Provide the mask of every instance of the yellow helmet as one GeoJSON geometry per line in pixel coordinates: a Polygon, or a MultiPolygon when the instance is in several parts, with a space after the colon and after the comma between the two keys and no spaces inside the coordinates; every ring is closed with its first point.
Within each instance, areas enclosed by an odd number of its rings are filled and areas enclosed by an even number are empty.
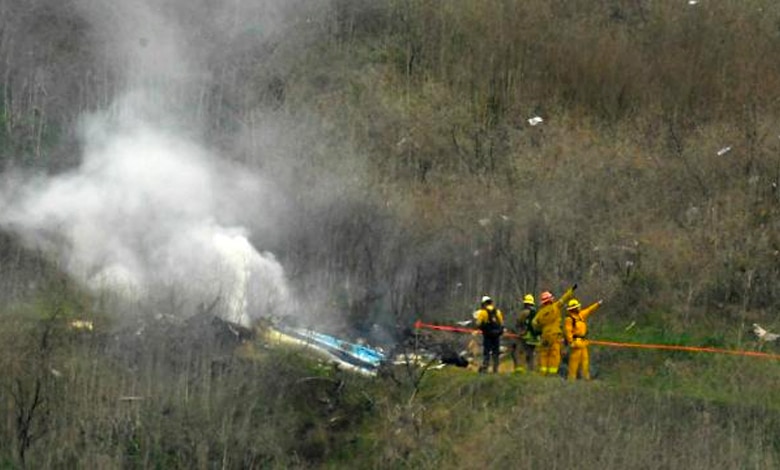
{"type": "Polygon", "coordinates": [[[568,305],[567,310],[571,311],[576,310],[578,310],[581,306],[580,302],[576,299],[571,299],[568,303],[568,305]]]}
{"type": "Polygon", "coordinates": [[[523,303],[527,305],[533,305],[535,304],[535,300],[532,294],[526,294],[523,299],[523,303]]]}

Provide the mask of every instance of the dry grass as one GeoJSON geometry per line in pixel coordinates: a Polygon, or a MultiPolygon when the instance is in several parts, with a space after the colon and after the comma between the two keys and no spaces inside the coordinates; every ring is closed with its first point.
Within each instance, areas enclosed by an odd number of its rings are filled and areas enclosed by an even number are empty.
{"type": "Polygon", "coordinates": [[[0,368],[0,402],[7,413],[0,425],[0,460],[6,468],[98,467],[103,468],[338,468],[348,464],[351,468],[499,468],[520,463],[531,468],[586,465],[604,468],[710,468],[714,466],[772,468],[780,457],[780,396],[774,386],[780,378],[780,368],[775,362],[731,357],[593,349],[592,360],[597,382],[571,384],[559,379],[507,374],[483,376],[469,370],[449,369],[410,374],[403,371],[369,380],[322,368],[293,352],[267,349],[260,343],[247,343],[236,349],[193,330],[160,326],[138,337],[133,330],[114,329],[104,320],[98,332],[80,332],[64,329],[64,320],[47,316],[36,318],[7,311],[8,328],[3,329],[0,368]]]}
{"type": "MultiPolygon", "coordinates": [[[[522,293],[580,282],[583,299],[607,298],[593,331],[612,334],[633,320],[667,338],[695,332],[730,345],[744,345],[745,324],[772,317],[780,306],[780,143],[778,136],[780,73],[778,67],[780,6],[767,0],[704,2],[624,0],[605,2],[533,0],[392,1],[341,0],[315,6],[277,47],[241,58],[221,53],[208,68],[235,71],[203,97],[205,110],[228,110],[204,120],[216,143],[276,177],[294,202],[274,250],[299,285],[322,291],[351,326],[407,325],[413,317],[460,319],[469,314],[475,297],[489,291],[507,311],[522,293]],[[283,123],[272,140],[234,149],[235,121],[254,123],[257,116],[283,123]],[[546,122],[533,128],[525,120],[538,113],[546,122]],[[278,92],[271,106],[266,91],[271,81],[278,92]],[[270,153],[279,160],[251,160],[270,153]]],[[[75,337],[45,321],[95,309],[91,299],[80,293],[66,303],[56,297],[73,289],[65,281],[50,299],[22,311],[4,312],[0,357],[0,466],[20,467],[22,446],[28,467],[143,468],[241,468],[315,466],[466,468],[489,466],[632,468],[770,468],[778,466],[777,364],[604,353],[598,362],[606,383],[573,386],[534,379],[438,375],[430,378],[412,401],[407,386],[356,382],[342,376],[299,382],[316,374],[296,357],[269,353],[254,361],[187,347],[171,350],[164,338],[122,349],[109,336],[75,337]],[[41,343],[46,330],[54,342],[41,343]]],[[[74,12],[49,1],[9,4],[0,55],[4,92],[0,117],[3,163],[55,171],[76,163],[69,127],[78,111],[107,105],[117,84],[104,64],[93,64],[79,21],[37,30],[36,7],[70,19],[74,12]],[[28,56],[16,44],[37,44],[36,54],[28,56]],[[96,79],[73,72],[94,69],[96,79]]],[[[45,262],[5,236],[1,241],[3,306],[26,297],[30,280],[59,277],[45,262]]]]}
{"type": "MultiPolygon", "coordinates": [[[[502,468],[518,465],[529,468],[587,467],[644,469],[711,468],[768,468],[778,463],[780,444],[776,438],[780,417],[775,401],[744,400],[744,392],[732,389],[729,403],[693,397],[681,389],[660,390],[660,379],[653,386],[617,385],[606,382],[568,384],[558,380],[533,377],[478,376],[442,373],[429,377],[414,409],[411,405],[406,408],[408,415],[419,416],[417,426],[405,424],[388,415],[384,429],[367,429],[370,457],[360,461],[365,468],[407,467],[420,468],[502,468]]],[[[766,388],[772,382],[753,375],[750,380],[759,380],[766,388]]],[[[694,378],[700,387],[705,383],[694,378]]]]}

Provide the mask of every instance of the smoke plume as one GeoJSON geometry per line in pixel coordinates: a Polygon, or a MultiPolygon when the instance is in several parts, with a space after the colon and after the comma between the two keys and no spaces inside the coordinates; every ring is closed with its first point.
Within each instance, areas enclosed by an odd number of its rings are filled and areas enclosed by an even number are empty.
{"type": "MultiPolygon", "coordinates": [[[[203,50],[191,51],[185,46],[195,40],[198,23],[247,17],[233,4],[231,11],[198,10],[187,2],[94,2],[83,0],[79,6],[93,26],[95,37],[104,42],[102,53],[111,60],[124,89],[109,108],[83,117],[78,131],[84,149],[79,167],[54,177],[27,177],[15,180],[3,196],[0,225],[21,235],[28,246],[48,252],[73,276],[94,290],[117,292],[126,300],[143,303],[173,297],[179,311],[194,312],[194,304],[217,304],[219,314],[247,325],[253,315],[271,313],[288,295],[283,269],[271,254],[258,252],[248,240],[246,208],[270,204],[274,189],[259,176],[210,152],[199,141],[197,124],[188,118],[188,107],[194,100],[191,95],[208,77],[203,50]]],[[[267,3],[264,10],[251,9],[256,21],[272,10],[267,3]]],[[[253,217],[264,211],[252,210],[253,217]]]]}

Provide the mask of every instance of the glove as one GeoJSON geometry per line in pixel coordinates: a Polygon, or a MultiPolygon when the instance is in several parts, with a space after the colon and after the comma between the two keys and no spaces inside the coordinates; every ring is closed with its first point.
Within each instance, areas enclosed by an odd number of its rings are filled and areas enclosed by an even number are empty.
{"type": "Polygon", "coordinates": [[[572,286],[572,290],[576,290],[578,286],[579,285],[575,282],[572,286]]]}

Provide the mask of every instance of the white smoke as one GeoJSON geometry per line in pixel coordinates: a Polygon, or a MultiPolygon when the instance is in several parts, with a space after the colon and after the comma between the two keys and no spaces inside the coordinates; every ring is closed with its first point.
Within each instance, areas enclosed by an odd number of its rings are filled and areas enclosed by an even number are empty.
{"type": "MultiPolygon", "coordinates": [[[[21,235],[28,245],[57,257],[63,268],[94,290],[118,292],[126,300],[152,306],[155,299],[175,296],[179,311],[195,312],[195,305],[216,304],[219,315],[247,325],[253,316],[267,314],[282,305],[289,296],[283,269],[271,254],[258,252],[249,241],[244,214],[248,206],[266,205],[271,189],[262,178],[212,155],[191,136],[196,133],[173,109],[181,109],[181,103],[172,103],[166,92],[172,84],[185,83],[195,68],[185,59],[174,22],[158,16],[142,1],[124,3],[120,38],[135,25],[147,32],[136,55],[126,54],[133,76],[126,77],[129,88],[109,109],[84,117],[80,131],[84,149],[81,166],[69,172],[52,178],[26,179],[15,187],[12,195],[0,195],[0,225],[21,235]],[[135,16],[127,14],[131,4],[135,16]]],[[[126,50],[127,40],[112,49],[126,50]]]]}

